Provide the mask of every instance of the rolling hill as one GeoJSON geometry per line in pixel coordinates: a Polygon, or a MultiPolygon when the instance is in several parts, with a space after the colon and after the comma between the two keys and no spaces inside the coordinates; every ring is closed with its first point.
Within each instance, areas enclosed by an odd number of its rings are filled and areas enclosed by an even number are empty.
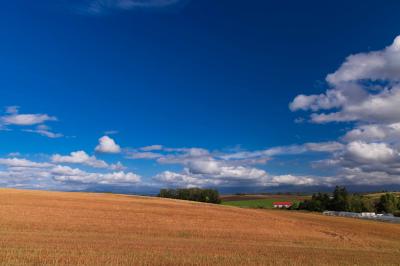
{"type": "Polygon", "coordinates": [[[146,197],[108,194],[34,191],[24,190],[0,189],[0,265],[188,265],[275,265],[279,264],[318,265],[360,265],[397,264],[400,253],[400,225],[338,217],[327,217],[318,214],[270,210],[245,209],[234,207],[146,197]]]}

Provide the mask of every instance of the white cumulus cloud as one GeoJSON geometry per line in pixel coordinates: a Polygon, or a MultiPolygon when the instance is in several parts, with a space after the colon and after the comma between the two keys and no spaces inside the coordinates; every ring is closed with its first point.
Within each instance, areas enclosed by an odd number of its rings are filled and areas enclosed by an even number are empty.
{"type": "Polygon", "coordinates": [[[99,139],[99,144],[96,146],[95,151],[101,153],[119,153],[121,152],[121,148],[120,147],[113,139],[108,136],[104,136],[99,139]]]}
{"type": "Polygon", "coordinates": [[[356,161],[361,162],[386,162],[391,161],[399,157],[399,153],[391,148],[385,143],[367,143],[359,141],[355,141],[350,143],[349,143],[347,147],[347,151],[349,156],[356,161]]]}
{"type": "Polygon", "coordinates": [[[52,165],[48,163],[36,162],[32,161],[22,158],[0,158],[0,165],[4,165],[8,167],[15,167],[34,168],[45,168],[50,166],[52,165]]]}
{"type": "Polygon", "coordinates": [[[49,116],[48,114],[20,114],[19,112],[19,108],[16,106],[11,106],[6,108],[6,111],[7,115],[1,116],[0,119],[1,123],[5,125],[12,125],[25,126],[41,124],[47,121],[55,121],[58,119],[57,118],[53,116],[49,116]]]}
{"type": "Polygon", "coordinates": [[[79,169],[73,168],[66,166],[56,166],[51,170],[54,180],[64,182],[73,182],[95,184],[108,184],[106,185],[116,184],[118,185],[130,183],[137,183],[141,181],[141,177],[140,176],[130,172],[126,173],[121,171],[120,172],[106,173],[90,173],[79,169]]]}
{"type": "Polygon", "coordinates": [[[90,156],[84,151],[77,151],[75,152],[71,152],[70,155],[63,156],[63,155],[56,154],[51,157],[52,162],[57,163],[65,163],[78,164],[82,164],[97,168],[108,168],[109,166],[106,162],[102,160],[98,160],[95,156],[90,156]]]}
{"type": "Polygon", "coordinates": [[[326,80],[331,87],[324,94],[314,95],[299,95],[291,102],[289,106],[292,111],[306,110],[311,110],[311,121],[317,123],[355,121],[379,123],[390,123],[399,122],[400,118],[400,108],[398,108],[400,101],[400,36],[398,36],[391,45],[382,50],[366,53],[361,53],[349,56],[339,69],[333,73],[327,75],[326,80]],[[332,112],[317,112],[321,110],[333,110],[332,112]]]}
{"type": "Polygon", "coordinates": [[[400,82],[400,36],[397,36],[391,45],[381,50],[350,55],[335,72],[327,75],[326,80],[329,87],[325,93],[313,95],[299,95],[288,105],[292,111],[310,111],[310,121],[315,123],[348,122],[351,128],[340,138],[344,148],[330,152],[332,157],[314,162],[314,166],[335,169],[337,173],[337,181],[355,184],[400,184],[400,178],[400,82]]]}

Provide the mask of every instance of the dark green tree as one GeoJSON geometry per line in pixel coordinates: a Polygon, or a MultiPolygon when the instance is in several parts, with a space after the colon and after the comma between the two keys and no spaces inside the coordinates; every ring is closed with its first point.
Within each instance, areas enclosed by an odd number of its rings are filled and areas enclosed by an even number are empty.
{"type": "Polygon", "coordinates": [[[336,186],[333,193],[333,199],[331,200],[331,204],[330,209],[337,211],[349,211],[350,209],[350,204],[349,195],[345,187],[337,186],[336,186]]]}
{"type": "Polygon", "coordinates": [[[158,195],[160,197],[178,199],[194,201],[220,204],[221,202],[218,191],[214,189],[210,189],[190,188],[179,188],[177,189],[161,189],[158,195]]]}
{"type": "Polygon", "coordinates": [[[358,213],[363,211],[363,197],[360,195],[355,194],[350,196],[349,197],[349,211],[354,212],[358,212],[358,213]]]}
{"type": "Polygon", "coordinates": [[[345,187],[336,186],[331,197],[325,193],[319,193],[313,194],[310,200],[306,200],[302,202],[296,207],[301,210],[320,211],[330,210],[333,211],[340,211],[363,212],[376,212],[374,200],[368,197],[356,194],[349,194],[345,187]]]}
{"type": "Polygon", "coordinates": [[[380,197],[377,207],[378,212],[390,213],[394,213],[397,209],[398,211],[398,203],[399,205],[398,198],[392,193],[386,193],[380,197]]]}
{"type": "Polygon", "coordinates": [[[364,196],[363,198],[362,196],[362,212],[376,212],[375,203],[373,199],[364,196]]]}

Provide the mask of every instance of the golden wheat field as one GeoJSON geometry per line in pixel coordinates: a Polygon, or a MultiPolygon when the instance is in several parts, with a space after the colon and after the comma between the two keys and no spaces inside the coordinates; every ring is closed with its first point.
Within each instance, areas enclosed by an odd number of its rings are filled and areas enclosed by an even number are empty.
{"type": "Polygon", "coordinates": [[[156,198],[108,194],[52,192],[0,189],[0,265],[395,265],[400,263],[400,225],[337,217],[327,217],[316,214],[283,211],[246,209],[156,198]]]}

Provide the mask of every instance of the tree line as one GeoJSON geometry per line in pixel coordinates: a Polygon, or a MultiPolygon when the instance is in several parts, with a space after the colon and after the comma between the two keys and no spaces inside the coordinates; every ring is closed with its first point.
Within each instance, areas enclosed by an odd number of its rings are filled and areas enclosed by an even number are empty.
{"type": "Polygon", "coordinates": [[[177,199],[194,201],[219,204],[221,203],[221,201],[218,190],[212,189],[188,188],[178,188],[176,189],[161,189],[158,195],[158,197],[177,199]]]}
{"type": "Polygon", "coordinates": [[[400,215],[400,197],[399,197],[392,193],[386,193],[381,195],[379,199],[374,199],[370,197],[358,194],[349,194],[345,187],[336,186],[332,194],[321,193],[313,194],[311,200],[306,200],[292,207],[292,209],[315,211],[321,212],[326,210],[337,211],[358,212],[356,213],[365,212],[390,213],[397,215],[400,215]]]}

